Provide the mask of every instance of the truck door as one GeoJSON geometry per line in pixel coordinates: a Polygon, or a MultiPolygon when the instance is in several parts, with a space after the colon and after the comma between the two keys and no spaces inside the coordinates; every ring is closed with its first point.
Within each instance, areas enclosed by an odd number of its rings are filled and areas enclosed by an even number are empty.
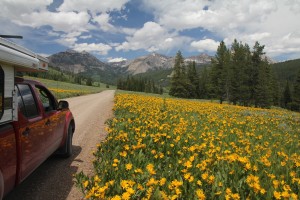
{"type": "Polygon", "coordinates": [[[37,102],[29,85],[25,84],[17,84],[18,91],[18,105],[20,110],[19,119],[19,138],[21,149],[21,163],[20,161],[21,172],[20,177],[21,181],[25,179],[33,170],[43,162],[45,158],[44,153],[44,148],[46,148],[44,142],[46,138],[45,127],[41,111],[38,109],[37,102]]]}
{"type": "Polygon", "coordinates": [[[64,118],[65,113],[60,110],[58,110],[58,104],[56,100],[49,90],[44,87],[40,85],[35,85],[40,101],[38,101],[42,103],[41,107],[43,108],[45,125],[46,127],[45,133],[47,134],[47,140],[44,142],[47,147],[45,154],[49,157],[59,146],[63,138],[64,134],[63,135],[65,121],[64,118]]]}

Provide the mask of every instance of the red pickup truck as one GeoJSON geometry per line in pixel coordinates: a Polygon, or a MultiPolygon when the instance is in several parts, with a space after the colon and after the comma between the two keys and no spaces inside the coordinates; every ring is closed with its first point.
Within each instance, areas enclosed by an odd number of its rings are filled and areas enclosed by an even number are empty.
{"type": "Polygon", "coordinates": [[[58,154],[64,157],[70,157],[72,154],[72,139],[75,128],[75,123],[67,101],[57,101],[53,94],[42,84],[36,81],[26,80],[22,78],[15,78],[15,71],[47,70],[48,66],[47,59],[37,55],[29,50],[3,39],[0,36],[0,200],[17,185],[21,182],[52,154],[58,154]]]}

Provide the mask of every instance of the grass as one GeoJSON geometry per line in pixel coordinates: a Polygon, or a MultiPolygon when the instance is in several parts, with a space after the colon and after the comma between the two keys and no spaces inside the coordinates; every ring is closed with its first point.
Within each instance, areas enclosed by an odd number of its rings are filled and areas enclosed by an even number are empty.
{"type": "Polygon", "coordinates": [[[298,199],[300,191],[300,114],[283,110],[250,108],[214,103],[160,97],[122,92],[115,96],[115,117],[109,121],[108,136],[105,141],[99,144],[95,156],[94,165],[95,173],[92,177],[79,172],[75,177],[78,185],[87,199],[298,199]]]}
{"type": "Polygon", "coordinates": [[[69,98],[70,97],[78,96],[95,93],[101,92],[101,91],[109,89],[116,89],[115,86],[111,86],[108,88],[106,88],[106,84],[102,83],[101,85],[100,83],[100,87],[89,86],[83,85],[74,84],[63,82],[46,79],[37,78],[33,77],[24,77],[32,80],[36,80],[42,83],[55,95],[57,99],[69,98]]]}

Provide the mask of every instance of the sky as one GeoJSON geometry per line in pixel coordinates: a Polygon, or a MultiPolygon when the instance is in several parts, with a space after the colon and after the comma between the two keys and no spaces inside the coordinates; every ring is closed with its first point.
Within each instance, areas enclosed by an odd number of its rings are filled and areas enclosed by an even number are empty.
{"type": "Polygon", "coordinates": [[[89,52],[104,62],[118,61],[135,58],[155,52],[168,56],[173,56],[180,50],[185,57],[205,53],[213,56],[222,40],[229,48],[234,39],[253,47],[256,41],[265,46],[266,55],[276,61],[281,61],[300,58],[300,0],[149,0],[29,0],[0,0],[0,34],[21,35],[23,39],[11,39],[16,43],[21,45],[41,55],[47,56],[70,49],[89,52]]]}

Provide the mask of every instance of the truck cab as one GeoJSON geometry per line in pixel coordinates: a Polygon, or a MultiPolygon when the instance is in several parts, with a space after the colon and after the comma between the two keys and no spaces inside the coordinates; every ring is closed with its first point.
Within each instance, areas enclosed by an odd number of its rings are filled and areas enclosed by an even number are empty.
{"type": "Polygon", "coordinates": [[[0,199],[28,176],[53,153],[59,154],[65,157],[71,156],[72,152],[72,137],[75,130],[75,121],[66,101],[62,101],[58,102],[54,95],[43,84],[39,82],[16,77],[15,74],[19,71],[44,71],[48,69],[48,60],[26,49],[0,37],[0,199]]]}

